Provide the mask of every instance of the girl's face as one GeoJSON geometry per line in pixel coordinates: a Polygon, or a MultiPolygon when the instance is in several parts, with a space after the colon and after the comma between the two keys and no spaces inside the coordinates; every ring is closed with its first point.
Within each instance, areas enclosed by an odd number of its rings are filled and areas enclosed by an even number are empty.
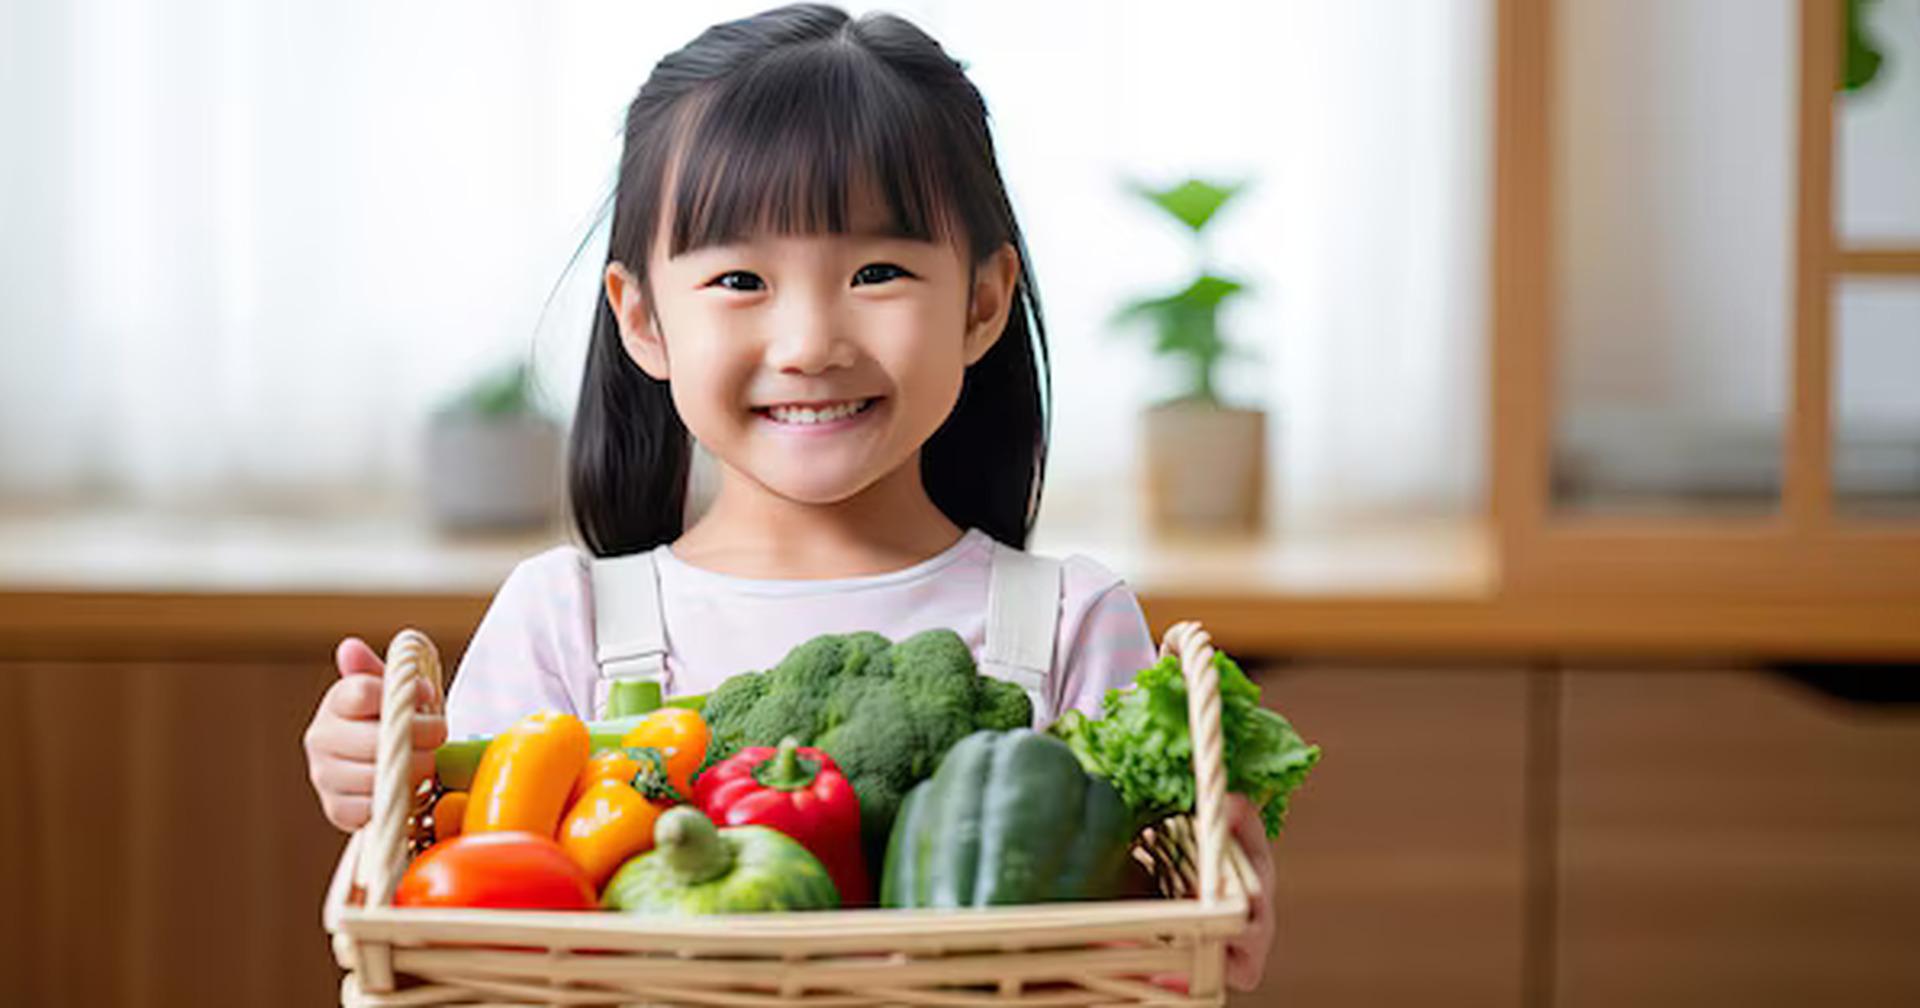
{"type": "Polygon", "coordinates": [[[859,493],[904,465],[917,465],[918,453],[957,403],[965,368],[986,353],[1004,328],[1018,271],[1015,251],[1005,246],[974,269],[958,243],[917,241],[883,235],[873,206],[858,208],[848,234],[789,235],[761,234],[731,245],[711,246],[669,258],[665,238],[655,242],[648,293],[620,263],[609,266],[605,283],[629,354],[651,377],[670,381],[673,402],[692,435],[723,464],[779,497],[805,504],[835,504],[859,493]]]}

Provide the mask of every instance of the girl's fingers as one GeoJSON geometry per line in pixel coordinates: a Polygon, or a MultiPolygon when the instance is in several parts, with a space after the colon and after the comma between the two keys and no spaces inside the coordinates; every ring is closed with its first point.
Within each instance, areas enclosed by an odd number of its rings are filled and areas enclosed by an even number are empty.
{"type": "MultiPolygon", "coordinates": [[[[341,796],[372,796],[375,787],[376,763],[333,756],[316,757],[311,766],[310,778],[316,789],[324,795],[341,796]]],[[[409,769],[410,781],[415,785],[431,776],[435,769],[434,752],[429,749],[416,749],[410,754],[409,769]]]]}
{"type": "Polygon", "coordinates": [[[1257,988],[1264,974],[1265,963],[1273,942],[1274,926],[1271,909],[1275,875],[1272,862],[1272,853],[1259,812],[1243,795],[1229,795],[1228,817],[1234,841],[1241,847],[1258,878],[1260,892],[1249,895],[1249,919],[1246,929],[1228,944],[1226,970],[1228,986],[1245,992],[1257,988]]]}
{"type": "Polygon", "coordinates": [[[1244,992],[1252,991],[1258,987],[1263,975],[1263,962],[1257,960],[1243,948],[1228,946],[1227,953],[1225,975],[1227,986],[1234,990],[1244,992]]]}
{"type": "Polygon", "coordinates": [[[342,640],[336,649],[335,659],[336,667],[342,676],[357,674],[376,676],[382,675],[384,670],[384,661],[364,641],[356,637],[349,637],[342,640]]]}
{"type": "Polygon", "coordinates": [[[448,734],[447,722],[443,715],[436,713],[421,713],[414,716],[412,727],[412,744],[416,752],[423,750],[430,752],[447,742],[448,734]]]}
{"type": "Polygon", "coordinates": [[[365,674],[347,674],[328,689],[324,699],[324,705],[328,713],[343,719],[359,721],[378,719],[382,704],[382,685],[380,679],[365,674]]]}
{"type": "Polygon", "coordinates": [[[371,801],[368,797],[336,796],[323,799],[323,809],[328,819],[339,829],[350,832],[366,825],[370,818],[371,801]]]}
{"type": "Polygon", "coordinates": [[[416,786],[422,781],[432,776],[435,771],[435,763],[433,751],[416,749],[412,753],[410,761],[410,782],[416,786]]]}
{"type": "MultiPolygon", "coordinates": [[[[363,721],[378,721],[383,704],[383,685],[381,680],[371,675],[354,673],[335,681],[323,698],[323,707],[329,713],[344,720],[363,721]]],[[[416,680],[416,709],[429,717],[439,718],[443,707],[439,692],[428,679],[416,680]]]]}
{"type": "Polygon", "coordinates": [[[1258,811],[1249,799],[1242,795],[1236,793],[1228,795],[1227,810],[1227,819],[1232,832],[1250,856],[1266,844],[1265,828],[1258,811]]]}
{"type": "Polygon", "coordinates": [[[310,748],[315,755],[371,764],[377,751],[379,726],[377,721],[349,720],[335,717],[317,723],[310,733],[310,748]]]}
{"type": "MultiPolygon", "coordinates": [[[[319,754],[371,764],[378,750],[380,727],[378,720],[344,719],[330,719],[310,732],[311,748],[319,754]]],[[[446,718],[437,714],[417,714],[413,717],[411,747],[416,752],[431,752],[447,740],[446,718]]]]}
{"type": "Polygon", "coordinates": [[[316,789],[324,794],[338,797],[361,796],[370,796],[373,792],[375,769],[373,764],[334,757],[322,757],[314,762],[311,776],[316,789]]]}

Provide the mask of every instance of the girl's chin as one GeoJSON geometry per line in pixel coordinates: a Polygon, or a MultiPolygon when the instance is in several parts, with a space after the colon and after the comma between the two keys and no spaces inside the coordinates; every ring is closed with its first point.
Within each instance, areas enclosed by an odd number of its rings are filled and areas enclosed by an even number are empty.
{"type": "Polygon", "coordinates": [[[802,479],[762,479],[762,485],[782,498],[800,504],[826,506],[842,503],[858,495],[873,484],[875,480],[850,479],[842,480],[824,480],[817,477],[802,479]]]}

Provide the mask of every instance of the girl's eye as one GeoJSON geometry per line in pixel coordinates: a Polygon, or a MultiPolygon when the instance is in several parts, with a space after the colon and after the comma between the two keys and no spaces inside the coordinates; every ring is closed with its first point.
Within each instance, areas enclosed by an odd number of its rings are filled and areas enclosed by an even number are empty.
{"type": "Polygon", "coordinates": [[[903,268],[891,263],[873,263],[861,267],[854,276],[854,285],[883,283],[889,280],[905,277],[910,277],[914,275],[903,268]]]}
{"type": "Polygon", "coordinates": [[[735,270],[723,274],[710,281],[708,286],[717,286],[727,290],[739,292],[755,292],[764,290],[765,286],[763,279],[751,272],[735,270]]]}

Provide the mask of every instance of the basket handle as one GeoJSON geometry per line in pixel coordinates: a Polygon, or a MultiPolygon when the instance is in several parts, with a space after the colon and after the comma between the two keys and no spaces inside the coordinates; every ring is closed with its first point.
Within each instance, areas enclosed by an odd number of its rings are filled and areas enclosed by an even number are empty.
{"type": "Polygon", "coordinates": [[[1188,692],[1189,731],[1193,744],[1193,763],[1197,787],[1194,820],[1200,879],[1199,897],[1205,904],[1222,900],[1223,869],[1229,840],[1225,823],[1226,775],[1224,766],[1220,692],[1210,635],[1195,621],[1176,623],[1164,636],[1159,656],[1178,655],[1188,692]]]}
{"type": "Polygon", "coordinates": [[[437,687],[441,685],[441,667],[435,647],[425,634],[408,628],[395,636],[387,650],[371,813],[362,838],[356,876],[364,891],[366,907],[388,905],[407,860],[408,824],[413,811],[413,790],[410,772],[414,715],[419,701],[415,681],[425,677],[437,687]]]}

